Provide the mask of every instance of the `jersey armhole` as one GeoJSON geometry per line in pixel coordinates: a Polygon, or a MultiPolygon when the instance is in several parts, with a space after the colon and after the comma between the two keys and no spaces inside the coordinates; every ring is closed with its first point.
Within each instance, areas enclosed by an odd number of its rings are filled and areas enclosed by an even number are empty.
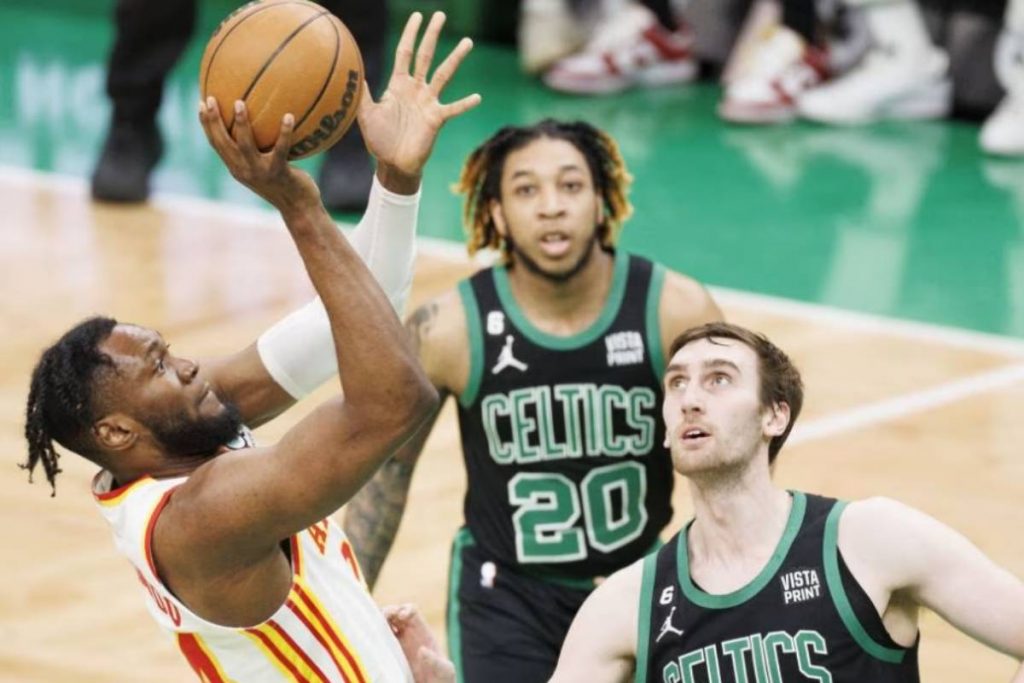
{"type": "Polygon", "coordinates": [[[837,501],[833,507],[826,521],[823,546],[823,562],[827,587],[833,602],[846,629],[861,648],[868,654],[881,661],[893,664],[901,664],[907,651],[884,646],[870,636],[855,613],[845,589],[839,567],[838,554],[838,538],[839,522],[843,511],[848,503],[844,501],[837,501]]]}
{"type": "Polygon", "coordinates": [[[658,552],[653,552],[644,557],[639,604],[637,640],[634,683],[646,683],[649,652],[650,624],[655,576],[657,564],[658,552]]]}
{"type": "Polygon", "coordinates": [[[469,376],[465,387],[457,399],[462,407],[467,408],[474,403],[482,381],[483,355],[483,339],[478,304],[470,280],[463,280],[458,285],[458,290],[465,314],[469,347],[469,376]]]}
{"type": "Polygon", "coordinates": [[[645,308],[645,323],[646,333],[648,337],[647,344],[649,351],[649,360],[656,382],[660,385],[664,372],[665,364],[660,315],[660,306],[666,271],[662,265],[654,262],[649,286],[645,308]]]}
{"type": "Polygon", "coordinates": [[[177,486],[174,486],[163,493],[158,500],[149,516],[145,529],[143,544],[143,555],[146,561],[147,565],[153,576],[170,592],[170,588],[166,584],[160,575],[156,566],[152,548],[153,535],[156,523],[160,515],[168,503],[172,494],[176,491],[177,486]]]}

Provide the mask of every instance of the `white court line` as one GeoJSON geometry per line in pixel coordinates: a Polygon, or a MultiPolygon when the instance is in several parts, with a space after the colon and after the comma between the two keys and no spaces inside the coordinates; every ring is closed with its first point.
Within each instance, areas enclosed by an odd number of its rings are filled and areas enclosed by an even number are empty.
{"type": "Polygon", "coordinates": [[[787,444],[801,444],[859,430],[937,408],[981,394],[1005,388],[1024,381],[1024,363],[1001,368],[920,391],[910,393],[830,415],[795,426],[787,444]]]}
{"type": "Polygon", "coordinates": [[[719,287],[708,287],[718,302],[726,306],[734,306],[793,319],[808,320],[822,326],[834,326],[846,330],[898,337],[933,343],[937,342],[948,346],[1009,356],[1024,358],[1024,339],[945,326],[846,310],[823,305],[719,287]]]}
{"type": "MultiPolygon", "coordinates": [[[[891,336],[1024,359],[1024,339],[850,311],[819,304],[806,303],[783,298],[717,287],[708,287],[716,298],[722,304],[825,325],[830,325],[847,330],[891,336]]],[[[271,209],[233,204],[226,202],[158,192],[150,203],[159,209],[180,213],[197,220],[215,218],[242,224],[257,229],[283,229],[283,224],[277,213],[271,209]]],[[[0,182],[25,187],[55,190],[80,198],[88,197],[88,181],[78,177],[0,165],[0,182]]],[[[418,249],[426,255],[466,265],[470,260],[462,243],[427,237],[418,237],[418,249]]],[[[474,263],[487,266],[494,257],[485,253],[472,258],[474,263]]]]}

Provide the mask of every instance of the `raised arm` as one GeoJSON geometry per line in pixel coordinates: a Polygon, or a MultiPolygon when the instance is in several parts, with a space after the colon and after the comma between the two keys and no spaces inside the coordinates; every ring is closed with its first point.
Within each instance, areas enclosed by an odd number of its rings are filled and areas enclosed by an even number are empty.
{"type": "Polygon", "coordinates": [[[407,320],[406,327],[415,350],[431,382],[442,396],[437,408],[418,431],[388,460],[346,506],[343,527],[353,547],[368,585],[372,588],[376,582],[383,564],[391,549],[404,513],[413,472],[447,396],[460,393],[468,378],[468,343],[465,318],[457,295],[453,292],[418,308],[407,320]]]}
{"type": "Polygon", "coordinates": [[[549,683],[575,683],[582,680],[591,683],[624,683],[632,678],[636,663],[640,592],[643,559],[610,576],[589,596],[575,617],[563,644],[556,669],[549,683]]]}
{"type": "MultiPolygon", "coordinates": [[[[875,498],[850,504],[841,517],[839,532],[839,547],[855,576],[873,577],[868,581],[883,591],[883,597],[901,594],[917,605],[933,610],[958,629],[989,646],[1018,660],[1024,660],[1024,582],[995,563],[962,535],[926,514],[890,499],[875,498]]],[[[1013,680],[1017,683],[1024,683],[1024,665],[1013,680]]]]}
{"type": "MultiPolygon", "coordinates": [[[[465,38],[436,70],[428,85],[425,76],[434,53],[433,40],[443,24],[444,14],[435,14],[424,38],[413,74],[408,73],[419,19],[411,19],[400,43],[391,80],[379,103],[374,102],[365,88],[358,119],[369,151],[376,157],[377,167],[365,214],[350,235],[350,242],[383,289],[400,316],[411,287],[422,171],[440,128],[425,119],[431,111],[423,106],[439,95],[473,45],[465,38]],[[413,144],[395,144],[397,130],[412,134],[413,144]]],[[[234,355],[202,363],[219,394],[235,403],[247,425],[256,426],[274,417],[337,374],[332,334],[323,303],[318,297],[266,330],[257,341],[234,355]]],[[[471,96],[448,106],[446,115],[476,104],[478,96],[471,96]]]]}
{"type": "MultiPolygon", "coordinates": [[[[215,106],[202,106],[201,118],[208,137],[235,177],[279,209],[329,318],[344,397],[328,401],[288,432],[275,447],[225,454],[200,467],[172,497],[156,527],[153,547],[177,550],[162,555],[176,559],[182,574],[223,574],[270,557],[281,540],[334,512],[361,486],[388,455],[415,431],[436,405],[436,394],[420,367],[392,307],[358,255],[334,225],[320,201],[319,192],[309,175],[286,163],[294,117],[286,115],[279,141],[272,152],[262,155],[256,148],[244,108],[239,102],[232,137],[227,132],[215,106]]],[[[479,98],[468,98],[447,106],[439,103],[436,79],[427,84],[425,77],[443,18],[433,20],[424,38],[413,76],[407,72],[420,17],[415,13],[400,41],[396,71],[406,69],[404,80],[393,77],[389,90],[400,89],[404,94],[391,96],[391,105],[374,104],[367,93],[361,108],[392,107],[373,120],[382,126],[390,123],[391,138],[384,144],[401,146],[403,153],[392,157],[411,161],[397,171],[421,168],[444,121],[471,108],[479,98]]],[[[468,47],[463,43],[445,63],[452,71],[468,47]]]]}
{"type": "MultiPolygon", "coordinates": [[[[220,395],[236,404],[244,422],[253,428],[273,418],[337,374],[333,337],[325,309],[319,296],[311,301],[292,312],[263,332],[257,340],[239,352],[225,357],[205,361],[201,364],[220,395]]],[[[415,237],[420,195],[418,188],[407,195],[411,182],[396,182],[397,175],[388,169],[388,162],[378,160],[378,170],[374,179],[365,214],[349,236],[351,244],[380,285],[396,311],[401,314],[411,286],[415,254],[415,237]]],[[[412,178],[420,177],[417,170],[412,178]]]]}

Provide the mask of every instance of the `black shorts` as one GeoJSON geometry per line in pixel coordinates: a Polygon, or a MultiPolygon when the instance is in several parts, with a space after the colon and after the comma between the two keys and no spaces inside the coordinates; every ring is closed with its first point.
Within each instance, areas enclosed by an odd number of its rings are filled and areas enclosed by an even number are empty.
{"type": "Polygon", "coordinates": [[[553,674],[563,642],[573,618],[593,588],[593,582],[561,583],[528,575],[491,561],[474,541],[468,529],[463,528],[458,533],[453,544],[449,578],[447,632],[450,656],[456,667],[459,683],[545,683],[553,674]]]}

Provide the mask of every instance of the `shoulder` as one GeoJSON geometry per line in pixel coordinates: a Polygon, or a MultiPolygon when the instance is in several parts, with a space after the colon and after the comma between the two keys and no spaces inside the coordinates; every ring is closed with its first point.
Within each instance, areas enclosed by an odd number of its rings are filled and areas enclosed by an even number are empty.
{"type": "Polygon", "coordinates": [[[840,548],[860,553],[869,552],[879,547],[901,539],[908,533],[908,528],[920,522],[916,517],[924,515],[893,499],[879,496],[850,502],[846,504],[839,521],[838,536],[840,548]]]}
{"type": "Polygon", "coordinates": [[[631,597],[635,599],[639,597],[641,586],[645,559],[641,558],[610,575],[597,589],[599,591],[603,590],[612,595],[619,598],[631,597]]]}
{"type": "Polygon", "coordinates": [[[687,329],[710,322],[722,320],[722,313],[705,286],[693,278],[666,268],[659,303],[659,317],[664,335],[670,340],[687,329]]]}
{"type": "Polygon", "coordinates": [[[563,644],[555,673],[551,680],[558,683],[583,680],[592,681],[627,681],[634,666],[637,645],[638,603],[643,567],[643,559],[610,576],[588,597],[574,619],[563,644]]]}
{"type": "Polygon", "coordinates": [[[953,530],[927,514],[898,501],[884,497],[874,497],[849,503],[843,511],[838,528],[838,547],[851,569],[874,577],[890,589],[897,589],[913,583],[922,575],[927,573],[937,551],[955,541],[957,535],[953,530]]]}
{"type": "Polygon", "coordinates": [[[644,563],[643,558],[614,573],[602,582],[587,599],[580,611],[580,617],[586,623],[607,631],[618,633],[623,637],[635,640],[639,600],[641,599],[641,591],[644,563]]]}
{"type": "Polygon", "coordinates": [[[587,618],[603,625],[604,629],[614,622],[615,627],[630,628],[635,631],[637,608],[641,593],[644,564],[644,559],[642,558],[608,576],[588,597],[584,607],[587,618]]]}
{"type": "Polygon", "coordinates": [[[405,323],[415,349],[423,366],[434,385],[439,388],[453,390],[459,381],[452,371],[468,356],[469,341],[466,315],[458,289],[451,289],[417,307],[408,314],[405,323]]]}
{"type": "Polygon", "coordinates": [[[844,509],[840,521],[840,531],[843,536],[851,538],[887,536],[891,534],[898,537],[933,524],[938,524],[933,518],[899,501],[883,496],[877,496],[860,500],[849,502],[844,509]]]}

